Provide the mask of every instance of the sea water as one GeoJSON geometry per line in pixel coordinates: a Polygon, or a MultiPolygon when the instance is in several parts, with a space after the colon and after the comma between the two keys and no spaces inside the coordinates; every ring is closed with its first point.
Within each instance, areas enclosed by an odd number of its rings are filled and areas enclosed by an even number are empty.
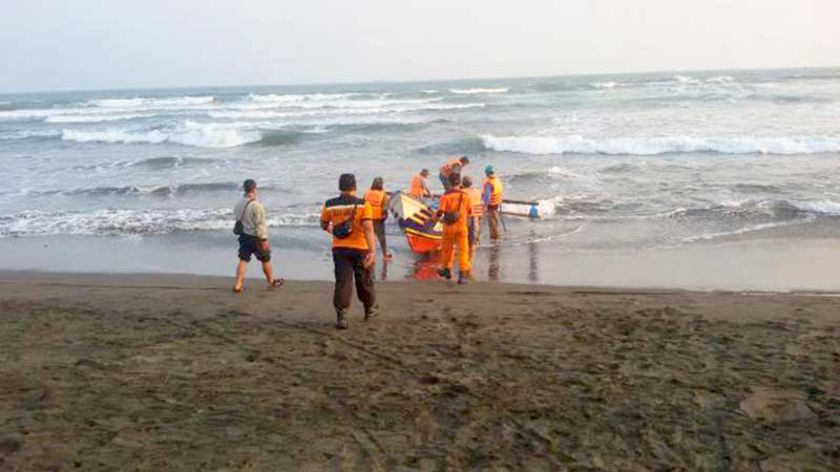
{"type": "MultiPolygon", "coordinates": [[[[628,255],[683,255],[663,265],[686,264],[685,255],[728,247],[736,254],[771,241],[774,248],[833,243],[840,230],[840,69],[728,71],[367,84],[43,93],[0,96],[0,269],[228,273],[235,260],[236,242],[231,232],[233,208],[245,178],[258,180],[279,265],[293,278],[329,278],[328,237],[317,227],[321,202],[336,193],[339,173],[355,172],[361,191],[377,176],[384,177],[387,190],[404,190],[420,168],[430,168],[432,190],[438,190],[437,169],[448,157],[466,155],[473,160],[464,172],[481,182],[484,166],[492,163],[505,184],[506,197],[538,201],[546,218],[530,221],[507,217],[502,243],[493,249],[485,236],[478,258],[501,252],[501,280],[631,285],[664,284],[656,279],[635,279],[632,259],[616,270],[560,274],[553,267],[594,257],[598,267],[628,255]]],[[[393,221],[388,236],[398,256],[388,277],[411,277],[414,260],[393,221]]],[[[492,278],[490,259],[479,263],[478,278],[492,278]]],[[[747,272],[724,287],[754,286],[747,272]]],[[[717,286],[689,278],[677,285],[717,286]]],[[[775,248],[751,263],[774,260],[775,248]]],[[[840,287],[840,280],[818,286],[840,287]]],[[[799,287],[795,279],[781,286],[799,287]]]]}

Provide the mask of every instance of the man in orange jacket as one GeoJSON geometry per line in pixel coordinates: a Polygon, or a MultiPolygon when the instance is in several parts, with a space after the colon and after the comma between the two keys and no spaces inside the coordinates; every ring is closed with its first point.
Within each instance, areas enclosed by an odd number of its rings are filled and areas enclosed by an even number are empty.
{"type": "Polygon", "coordinates": [[[472,210],[472,216],[469,220],[468,225],[470,252],[471,260],[474,254],[475,249],[479,242],[480,236],[481,218],[484,213],[484,204],[482,198],[482,192],[478,188],[474,188],[472,180],[469,176],[462,177],[462,190],[469,196],[472,210]]]}
{"type": "Polygon", "coordinates": [[[412,178],[409,194],[411,196],[421,200],[428,197],[431,197],[431,193],[427,187],[426,180],[430,174],[429,170],[424,168],[421,172],[412,178]]]}
{"type": "Polygon", "coordinates": [[[440,199],[439,209],[434,218],[443,220],[443,231],[441,249],[441,258],[444,268],[438,273],[447,280],[451,279],[454,265],[454,252],[457,245],[459,264],[459,271],[458,284],[466,284],[471,270],[470,251],[468,237],[468,219],[472,217],[472,208],[469,197],[460,187],[461,180],[459,174],[450,174],[448,182],[450,189],[440,199]]]}
{"type": "Polygon", "coordinates": [[[440,169],[439,177],[443,186],[445,191],[450,191],[449,176],[453,174],[460,175],[464,167],[469,164],[470,160],[467,156],[463,156],[456,159],[452,159],[446,162],[440,169]]]}
{"type": "Polygon", "coordinates": [[[488,165],[485,169],[486,178],[483,185],[482,198],[484,202],[486,210],[486,218],[488,222],[491,240],[496,240],[500,239],[499,223],[500,215],[500,208],[503,198],[503,186],[501,180],[498,178],[492,165],[488,165]]]}
{"type": "Polygon", "coordinates": [[[372,219],[374,232],[381,246],[384,261],[389,261],[393,258],[392,254],[388,252],[387,248],[385,228],[385,221],[387,218],[388,197],[384,190],[384,181],[382,177],[376,177],[373,181],[369,191],[364,194],[364,200],[372,206],[372,219]]]}

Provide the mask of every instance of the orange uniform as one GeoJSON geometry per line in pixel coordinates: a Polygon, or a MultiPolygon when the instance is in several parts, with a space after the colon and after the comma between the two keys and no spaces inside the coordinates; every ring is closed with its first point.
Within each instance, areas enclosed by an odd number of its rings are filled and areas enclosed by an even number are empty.
{"type": "Polygon", "coordinates": [[[418,174],[412,178],[411,185],[409,192],[410,195],[416,198],[422,198],[426,197],[429,193],[428,189],[426,185],[426,179],[422,175],[418,174]]]}
{"type": "Polygon", "coordinates": [[[455,165],[462,167],[462,163],[459,158],[458,158],[447,161],[440,169],[440,174],[447,177],[451,174],[455,165]]]}
{"type": "Polygon", "coordinates": [[[363,220],[373,220],[373,210],[371,205],[364,200],[348,195],[343,195],[327,201],[322,209],[321,218],[322,224],[331,223],[335,226],[342,224],[352,215],[353,221],[353,227],[352,232],[349,237],[342,239],[333,237],[332,246],[333,249],[339,248],[352,249],[366,251],[373,248],[369,248],[367,242],[362,225],[363,220]]]}
{"type": "Polygon", "coordinates": [[[438,213],[439,217],[448,212],[459,212],[459,219],[454,224],[443,224],[442,247],[442,262],[447,269],[451,270],[454,265],[454,250],[457,245],[459,261],[459,270],[463,275],[471,270],[470,249],[468,234],[468,219],[472,217],[472,205],[469,195],[460,189],[456,188],[445,193],[440,199],[440,204],[438,213]]]}
{"type": "Polygon", "coordinates": [[[470,198],[470,202],[472,206],[472,210],[473,216],[477,217],[481,217],[484,213],[484,204],[482,200],[482,194],[479,189],[470,187],[463,190],[465,191],[470,198]]]}
{"type": "Polygon", "coordinates": [[[369,203],[372,209],[372,219],[375,221],[385,220],[386,216],[385,206],[387,203],[387,196],[384,191],[371,189],[365,193],[364,200],[369,203]]]}

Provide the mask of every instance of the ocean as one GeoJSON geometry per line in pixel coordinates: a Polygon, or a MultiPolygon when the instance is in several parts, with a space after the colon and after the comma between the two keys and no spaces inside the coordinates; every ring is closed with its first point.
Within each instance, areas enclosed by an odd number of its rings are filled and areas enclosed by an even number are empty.
{"type": "MultiPolygon", "coordinates": [[[[244,178],[256,179],[267,210],[276,262],[286,278],[331,278],[327,236],[317,227],[320,204],[335,193],[339,173],[354,172],[363,190],[375,176],[383,176],[388,190],[405,190],[412,175],[424,167],[432,169],[431,186],[438,191],[436,169],[450,156],[469,155],[473,161],[465,173],[479,179],[486,164],[495,165],[510,199],[537,200],[548,216],[540,220],[505,219],[507,230],[499,247],[485,240],[477,256],[476,278],[552,284],[752,289],[840,289],[836,267],[840,229],[840,75],[838,69],[666,73],[368,84],[131,90],[0,95],[0,270],[232,273],[237,252],[231,217],[244,178]]],[[[419,266],[393,221],[387,232],[398,257],[388,268],[388,279],[412,278],[419,266]]]]}

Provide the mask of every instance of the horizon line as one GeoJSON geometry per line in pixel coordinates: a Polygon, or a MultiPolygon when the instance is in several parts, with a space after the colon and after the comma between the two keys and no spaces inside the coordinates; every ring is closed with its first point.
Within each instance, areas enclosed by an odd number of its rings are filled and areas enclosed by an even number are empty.
{"type": "Polygon", "coordinates": [[[498,80],[513,80],[570,77],[642,75],[648,74],[683,73],[748,72],[753,71],[757,72],[795,70],[827,70],[840,69],[840,64],[836,65],[772,67],[722,69],[715,68],[679,69],[663,69],[610,72],[577,73],[511,76],[492,76],[468,78],[401,79],[363,80],[354,80],[333,82],[327,81],[318,81],[302,83],[248,84],[202,85],[150,86],[122,86],[107,88],[95,88],[35,89],[26,91],[6,92],[0,92],[0,96],[7,96],[41,94],[80,93],[131,91],[206,89],[214,88],[221,89],[275,87],[301,87],[365,85],[401,83],[408,84],[413,83],[458,82],[498,80]]]}

